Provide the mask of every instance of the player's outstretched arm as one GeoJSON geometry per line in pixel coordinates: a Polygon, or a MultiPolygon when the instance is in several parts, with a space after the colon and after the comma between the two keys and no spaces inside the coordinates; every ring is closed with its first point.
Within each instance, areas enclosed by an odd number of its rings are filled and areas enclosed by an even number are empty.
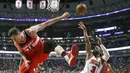
{"type": "Polygon", "coordinates": [[[102,43],[102,42],[101,38],[96,38],[98,39],[98,43],[103,52],[103,54],[102,59],[106,61],[110,58],[110,55],[106,48],[102,43]]]}
{"type": "Polygon", "coordinates": [[[52,25],[52,24],[57,22],[61,20],[69,17],[70,16],[69,12],[65,12],[64,14],[58,17],[56,17],[45,22],[41,23],[37,25],[31,26],[31,27],[27,29],[32,35],[36,34],[38,31],[42,30],[46,27],[52,25]]]}
{"type": "Polygon", "coordinates": [[[80,27],[83,31],[85,43],[86,53],[87,57],[85,58],[88,59],[90,57],[92,52],[91,51],[91,44],[88,37],[87,30],[83,22],[79,22],[80,24],[79,25],[80,27]]]}

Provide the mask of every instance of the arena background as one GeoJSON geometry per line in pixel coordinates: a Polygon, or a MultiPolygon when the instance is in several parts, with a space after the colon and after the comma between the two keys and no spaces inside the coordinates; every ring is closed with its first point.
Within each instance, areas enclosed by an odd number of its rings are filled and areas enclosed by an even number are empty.
{"type": "MultiPolygon", "coordinates": [[[[42,31],[38,33],[40,37],[45,40],[52,40],[61,45],[66,49],[64,50],[70,50],[71,47],[73,43],[74,43],[78,44],[80,51],[83,51],[79,55],[78,61],[76,66],[72,68],[70,68],[67,64],[64,59],[57,55],[53,54],[51,54],[48,60],[44,62],[41,66],[45,70],[41,70],[40,73],[48,73],[52,70],[53,73],[71,73],[71,72],[75,73],[79,73],[83,68],[85,64],[85,55],[84,50],[85,51],[84,45],[85,47],[82,30],[78,28],[78,22],[82,20],[85,24],[87,28],[88,32],[90,36],[96,37],[98,36],[102,38],[103,43],[109,50],[111,56],[108,62],[109,63],[110,63],[115,73],[130,73],[130,21],[130,0],[61,0],[60,2],[59,11],[55,12],[52,12],[46,9],[40,9],[39,6],[39,1],[41,0],[33,0],[33,9],[28,9],[26,6],[26,0],[22,0],[22,7],[18,9],[18,8],[15,7],[15,1],[17,0],[0,0],[0,73],[18,73],[18,69],[20,61],[21,58],[13,44],[12,40],[7,36],[8,30],[12,27],[17,27],[22,30],[31,26],[48,20],[52,18],[64,14],[62,13],[67,11],[70,12],[70,18],[63,20],[52,25],[46,28],[42,31]],[[82,3],[86,4],[87,8],[87,12],[85,14],[81,15],[77,14],[75,10],[76,6],[80,3],[82,3]]],[[[89,39],[92,43],[92,47],[97,43],[94,39],[89,39]]]]}

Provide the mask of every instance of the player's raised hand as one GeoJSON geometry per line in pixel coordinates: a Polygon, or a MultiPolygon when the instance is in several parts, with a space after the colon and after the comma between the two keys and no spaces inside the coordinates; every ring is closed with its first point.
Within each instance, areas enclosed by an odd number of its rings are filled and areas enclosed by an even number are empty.
{"type": "Polygon", "coordinates": [[[65,12],[62,16],[63,20],[65,18],[68,18],[70,16],[69,12],[65,12]]]}
{"type": "Polygon", "coordinates": [[[86,28],[83,22],[81,20],[78,25],[81,26],[79,28],[83,29],[81,30],[86,30],[86,28]]]}
{"type": "Polygon", "coordinates": [[[98,40],[98,44],[101,45],[102,43],[102,42],[101,38],[97,37],[96,39],[98,40]]]}

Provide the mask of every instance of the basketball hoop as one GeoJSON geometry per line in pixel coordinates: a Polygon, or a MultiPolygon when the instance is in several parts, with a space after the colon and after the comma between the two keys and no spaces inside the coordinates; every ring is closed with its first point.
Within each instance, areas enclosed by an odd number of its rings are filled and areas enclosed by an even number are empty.
{"type": "Polygon", "coordinates": [[[59,10],[59,6],[60,0],[47,0],[48,2],[47,10],[54,12],[57,12],[59,10]]]}

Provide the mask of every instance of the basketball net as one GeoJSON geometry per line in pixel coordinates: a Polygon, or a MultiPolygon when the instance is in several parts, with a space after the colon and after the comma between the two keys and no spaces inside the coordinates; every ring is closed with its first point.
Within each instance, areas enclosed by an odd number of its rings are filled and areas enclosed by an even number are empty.
{"type": "Polygon", "coordinates": [[[57,12],[59,10],[59,6],[60,0],[47,0],[48,2],[47,10],[54,12],[57,12]]]}

